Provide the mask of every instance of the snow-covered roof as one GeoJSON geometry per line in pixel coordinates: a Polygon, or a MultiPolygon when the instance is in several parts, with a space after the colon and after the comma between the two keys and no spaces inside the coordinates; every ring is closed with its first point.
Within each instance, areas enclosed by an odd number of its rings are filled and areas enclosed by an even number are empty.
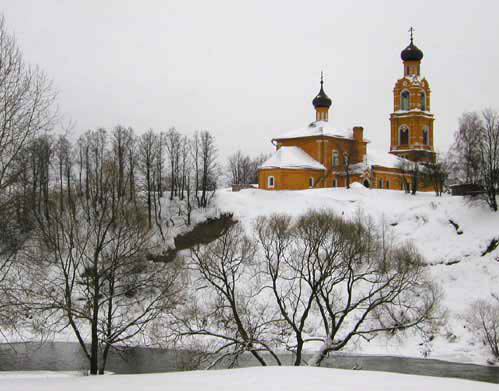
{"type": "Polygon", "coordinates": [[[277,168],[298,169],[303,169],[326,170],[326,168],[320,163],[314,159],[299,147],[291,146],[282,146],[266,161],[258,168],[263,169],[277,168]]]}
{"type": "Polygon", "coordinates": [[[402,162],[407,160],[387,152],[380,152],[373,148],[369,147],[366,155],[364,161],[351,166],[352,172],[355,173],[361,173],[365,170],[372,166],[379,166],[389,168],[399,168],[402,162]]]}
{"type": "Polygon", "coordinates": [[[397,168],[400,166],[401,162],[407,160],[387,152],[381,152],[369,147],[367,151],[366,161],[370,166],[374,165],[381,166],[389,168],[397,168]]]}
{"type": "Polygon", "coordinates": [[[353,133],[351,129],[337,129],[331,126],[328,122],[324,121],[316,121],[303,128],[298,129],[286,132],[275,139],[284,139],[297,138],[319,136],[339,137],[344,138],[353,138],[353,133]]]}

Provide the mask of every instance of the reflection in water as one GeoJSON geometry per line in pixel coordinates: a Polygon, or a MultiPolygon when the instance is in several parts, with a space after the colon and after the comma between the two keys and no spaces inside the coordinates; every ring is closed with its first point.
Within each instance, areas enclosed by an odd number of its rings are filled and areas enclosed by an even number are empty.
{"type": "MultiPolygon", "coordinates": [[[[466,364],[452,363],[438,360],[406,358],[386,356],[358,356],[347,354],[337,353],[326,359],[323,365],[325,367],[382,371],[433,376],[451,377],[499,383],[499,368],[466,364]]],[[[44,370],[67,371],[84,370],[88,368],[88,363],[78,344],[74,343],[48,342],[42,345],[34,343],[23,343],[10,345],[0,345],[0,370],[6,371],[23,370],[44,370]]],[[[139,373],[166,372],[184,370],[189,367],[193,354],[188,352],[146,348],[132,348],[120,353],[112,352],[108,361],[107,370],[112,372],[124,374],[139,373]]],[[[257,366],[257,362],[250,355],[246,355],[238,363],[239,367],[257,366]]],[[[289,355],[283,355],[283,361],[291,362],[289,355]]]]}

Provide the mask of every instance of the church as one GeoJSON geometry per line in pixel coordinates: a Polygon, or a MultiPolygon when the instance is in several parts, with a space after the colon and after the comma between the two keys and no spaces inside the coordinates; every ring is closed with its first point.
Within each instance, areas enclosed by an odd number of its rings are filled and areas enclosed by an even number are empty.
{"type": "MultiPolygon", "coordinates": [[[[401,53],[403,68],[403,77],[396,81],[393,91],[393,111],[390,116],[390,148],[388,152],[378,152],[368,146],[369,142],[365,137],[364,128],[356,125],[351,129],[337,129],[329,123],[329,113],[333,102],[325,92],[322,74],[319,93],[312,101],[315,111],[315,121],[302,128],[286,132],[271,141],[276,149],[273,155],[259,167],[259,188],[269,190],[300,190],[312,188],[339,187],[346,187],[353,182],[358,182],[370,188],[403,190],[412,186],[412,176],[406,169],[417,163],[426,163],[435,161],[433,129],[434,116],[431,112],[429,83],[420,73],[423,52],[414,45],[411,27],[410,43],[401,53]]],[[[419,190],[427,191],[432,189],[428,184],[419,184],[419,190]]]]}

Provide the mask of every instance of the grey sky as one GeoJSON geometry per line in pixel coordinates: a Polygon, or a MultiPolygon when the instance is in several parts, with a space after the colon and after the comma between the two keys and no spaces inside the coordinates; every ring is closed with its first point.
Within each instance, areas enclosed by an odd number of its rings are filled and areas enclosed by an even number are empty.
{"type": "Polygon", "coordinates": [[[424,53],[422,72],[429,80],[432,91],[432,110],[436,116],[435,137],[437,150],[447,150],[461,112],[488,107],[499,108],[497,89],[499,85],[499,1],[331,1],[211,1],[37,0],[0,0],[0,9],[5,15],[8,28],[13,31],[28,60],[41,66],[52,79],[59,93],[59,110],[76,122],[75,133],[98,127],[111,128],[118,123],[134,127],[139,133],[151,127],[158,130],[174,127],[186,133],[206,128],[215,134],[222,156],[240,148],[252,154],[272,151],[270,139],[283,131],[304,125],[315,119],[311,101],[318,91],[320,70],[324,70],[326,77],[325,89],[334,102],[329,121],[337,127],[365,126],[365,135],[379,148],[389,150],[389,114],[392,109],[392,90],[395,82],[403,73],[399,52],[408,44],[408,28],[415,26],[415,43],[424,53]]]}

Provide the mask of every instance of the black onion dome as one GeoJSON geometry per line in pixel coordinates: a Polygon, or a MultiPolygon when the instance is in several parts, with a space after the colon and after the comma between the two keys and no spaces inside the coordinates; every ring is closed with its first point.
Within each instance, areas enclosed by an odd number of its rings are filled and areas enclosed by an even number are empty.
{"type": "Polygon", "coordinates": [[[413,44],[412,39],[411,42],[401,53],[401,57],[403,61],[421,61],[423,57],[423,52],[417,47],[413,44]]]}
{"type": "Polygon", "coordinates": [[[332,101],[327,95],[324,91],[323,86],[323,82],[321,79],[321,88],[319,94],[314,98],[312,103],[315,108],[324,107],[324,108],[328,108],[332,105],[332,101]]]}

